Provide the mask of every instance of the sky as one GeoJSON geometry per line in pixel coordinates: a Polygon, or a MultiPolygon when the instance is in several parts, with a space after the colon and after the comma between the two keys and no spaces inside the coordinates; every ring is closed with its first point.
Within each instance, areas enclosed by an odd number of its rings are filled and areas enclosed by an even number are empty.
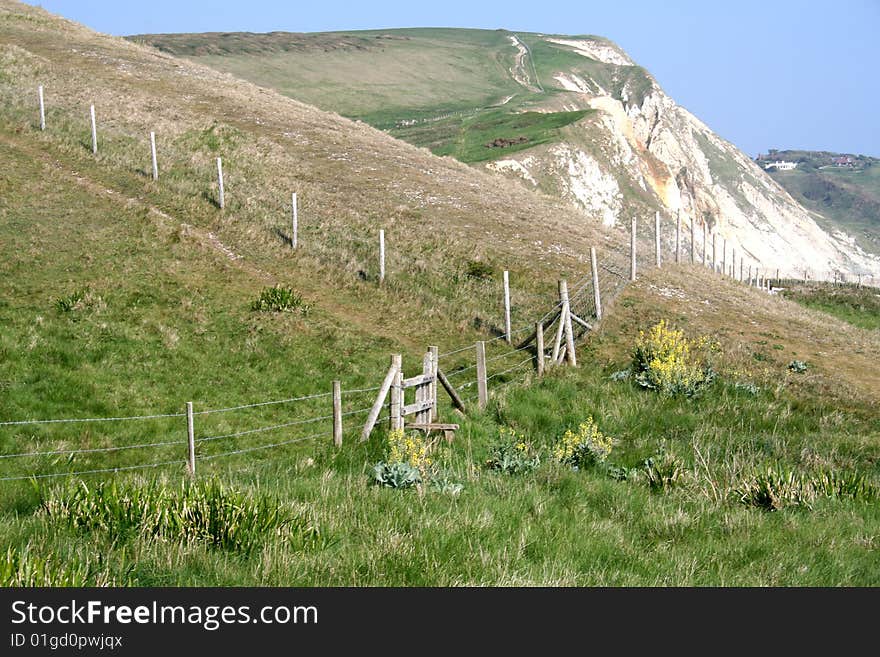
{"type": "Polygon", "coordinates": [[[596,34],[617,42],[636,62],[651,72],[666,92],[720,135],[753,157],[771,148],[823,150],[880,156],[880,127],[877,122],[880,93],[875,65],[880,61],[880,0],[842,0],[821,3],[809,0],[736,0],[732,2],[620,0],[561,2],[556,0],[491,2],[440,0],[436,2],[341,2],[337,0],[290,2],[279,0],[156,0],[134,3],[115,0],[45,0],[31,3],[102,32],[117,35],[177,32],[232,31],[266,32],[275,30],[300,32],[408,27],[464,27],[566,34],[596,34]]]}

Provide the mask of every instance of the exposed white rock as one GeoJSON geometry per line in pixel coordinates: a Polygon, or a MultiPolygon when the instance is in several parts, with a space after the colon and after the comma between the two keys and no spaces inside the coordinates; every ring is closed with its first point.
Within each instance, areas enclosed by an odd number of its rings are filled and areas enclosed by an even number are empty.
{"type": "Polygon", "coordinates": [[[512,159],[506,160],[499,160],[485,164],[487,169],[498,172],[512,172],[535,186],[539,185],[527,168],[525,161],[522,162],[512,159]]]}
{"type": "Polygon", "coordinates": [[[572,48],[576,52],[581,55],[605,63],[619,65],[634,65],[634,62],[622,51],[612,45],[598,41],[579,39],[575,40],[571,39],[562,39],[546,38],[547,41],[572,48]]]}

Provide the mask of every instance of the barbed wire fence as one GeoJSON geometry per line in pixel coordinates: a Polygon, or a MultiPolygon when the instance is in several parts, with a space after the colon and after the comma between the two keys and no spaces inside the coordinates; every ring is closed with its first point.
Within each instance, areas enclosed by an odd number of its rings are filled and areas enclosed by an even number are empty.
{"type": "MultiPolygon", "coordinates": [[[[481,343],[464,345],[439,354],[436,362],[466,404],[485,408],[490,389],[496,391],[565,361],[574,362],[574,341],[589,332],[602,317],[602,304],[612,301],[636,277],[641,267],[662,266],[663,262],[699,264],[744,283],[772,292],[773,283],[825,281],[841,284],[878,285],[875,277],[838,271],[761,271],[756,263],[748,266],[732,252],[728,261],[727,240],[723,238],[723,253],[718,258],[717,237],[706,224],[691,218],[683,227],[679,214],[673,231],[665,221],[662,233],[659,213],[653,222],[632,223],[628,242],[622,234],[592,250],[585,275],[569,287],[560,283],[560,300],[535,323],[510,329],[509,290],[505,295],[505,332],[481,343]],[[542,332],[555,337],[539,347],[537,335],[542,332]],[[563,334],[571,337],[571,349],[561,344],[563,334]]],[[[64,449],[34,449],[0,453],[0,482],[57,478],[185,466],[194,474],[196,462],[213,461],[236,455],[268,451],[329,437],[340,445],[342,422],[357,420],[373,411],[372,398],[382,386],[345,390],[338,381],[332,391],[213,409],[193,409],[189,402],[186,411],[126,416],[0,421],[0,446],[9,443],[3,431],[102,423],[137,423],[140,442],[64,449]],[[149,450],[153,460],[105,467],[88,467],[87,459],[109,454],[143,454],[149,450]],[[284,433],[284,439],[254,444],[253,439],[284,433]],[[271,414],[255,418],[242,419],[242,414],[271,414]],[[332,424],[332,429],[324,429],[320,423],[332,424]]],[[[362,259],[375,252],[380,282],[385,276],[384,230],[372,235],[347,234],[344,239],[355,245],[362,259]]],[[[292,215],[288,245],[298,247],[297,201],[295,192],[289,203],[278,201],[276,211],[292,215]]],[[[154,178],[159,179],[156,164],[155,135],[150,133],[154,178]]],[[[46,131],[43,93],[40,87],[41,130],[46,131]]],[[[218,159],[218,170],[222,209],[222,170],[218,159]]],[[[390,420],[390,413],[374,421],[390,420]]],[[[587,255],[578,255],[579,264],[587,255]]]]}

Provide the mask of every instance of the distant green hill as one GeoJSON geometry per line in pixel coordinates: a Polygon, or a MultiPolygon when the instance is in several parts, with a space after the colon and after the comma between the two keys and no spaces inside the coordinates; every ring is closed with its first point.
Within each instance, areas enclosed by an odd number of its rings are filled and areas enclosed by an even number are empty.
{"type": "Polygon", "coordinates": [[[770,161],[780,160],[798,162],[797,168],[791,171],[777,171],[772,169],[767,172],[798,201],[808,209],[821,216],[816,219],[827,230],[839,228],[854,236],[858,245],[869,252],[880,253],[880,159],[867,156],[821,151],[785,150],[771,150],[766,157],[770,161]]]}

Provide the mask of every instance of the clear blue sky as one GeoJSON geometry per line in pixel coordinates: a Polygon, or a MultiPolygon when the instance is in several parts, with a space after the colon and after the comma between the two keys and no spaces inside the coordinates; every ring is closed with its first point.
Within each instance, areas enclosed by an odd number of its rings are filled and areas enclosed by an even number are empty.
{"type": "Polygon", "coordinates": [[[654,75],[668,93],[717,132],[752,156],[771,148],[800,148],[880,155],[880,91],[876,66],[880,63],[880,0],[840,0],[820,3],[809,0],[739,0],[721,3],[691,0],[661,2],[628,0],[561,2],[556,0],[491,2],[440,0],[433,2],[341,2],[337,0],[290,2],[279,0],[145,0],[139,3],[115,0],[44,0],[33,3],[102,32],[118,35],[142,33],[224,31],[316,31],[408,27],[467,27],[569,34],[598,34],[614,40],[654,75]]]}

